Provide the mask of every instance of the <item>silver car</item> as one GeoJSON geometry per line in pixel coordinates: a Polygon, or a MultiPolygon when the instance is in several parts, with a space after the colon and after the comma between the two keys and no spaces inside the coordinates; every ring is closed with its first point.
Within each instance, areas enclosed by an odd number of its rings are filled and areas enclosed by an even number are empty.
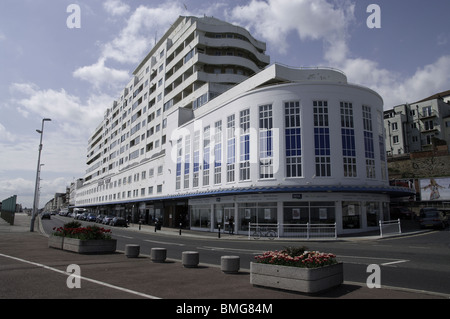
{"type": "Polygon", "coordinates": [[[420,213],[419,220],[421,229],[422,228],[439,228],[443,229],[447,227],[448,225],[448,217],[442,212],[436,209],[422,209],[420,213]]]}

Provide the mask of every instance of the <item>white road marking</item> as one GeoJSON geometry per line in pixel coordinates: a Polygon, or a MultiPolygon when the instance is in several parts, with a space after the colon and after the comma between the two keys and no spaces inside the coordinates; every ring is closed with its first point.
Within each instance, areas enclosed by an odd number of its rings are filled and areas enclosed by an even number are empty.
{"type": "Polygon", "coordinates": [[[170,242],[157,241],[149,240],[145,240],[143,241],[154,243],[161,244],[172,245],[181,246],[185,246],[185,244],[174,243],[170,242]]]}
{"type": "Polygon", "coordinates": [[[408,262],[408,260],[396,260],[398,261],[394,261],[381,264],[383,266],[385,266],[395,264],[401,263],[408,262]]]}
{"type": "Polygon", "coordinates": [[[352,256],[337,255],[337,259],[339,260],[341,259],[339,258],[350,259],[350,261],[346,261],[347,263],[358,264],[365,264],[370,263],[379,264],[384,266],[394,264],[407,262],[410,260],[401,260],[392,258],[372,257],[352,256]],[[358,260],[361,260],[365,262],[358,262],[358,260]],[[382,262],[385,261],[384,263],[379,263],[382,262]]]}
{"type": "Polygon", "coordinates": [[[115,235],[116,237],[120,237],[128,239],[133,239],[134,237],[127,236],[121,235],[115,235]]]}
{"type": "MultiPolygon", "coordinates": [[[[135,291],[125,288],[113,285],[103,282],[89,278],[81,276],[76,276],[83,280],[114,289],[146,298],[151,299],[161,299],[161,298],[146,294],[135,291]]],[[[74,276],[73,274],[51,267],[45,265],[15,257],[7,255],[1,254],[0,255],[2,257],[9,258],[17,261],[29,264],[48,270],[68,276],[74,276]]]]}
{"type": "Polygon", "coordinates": [[[261,254],[264,252],[262,251],[258,251],[246,249],[227,248],[221,247],[203,246],[199,247],[196,248],[198,249],[208,250],[217,251],[238,252],[254,255],[257,254],[261,254]]]}

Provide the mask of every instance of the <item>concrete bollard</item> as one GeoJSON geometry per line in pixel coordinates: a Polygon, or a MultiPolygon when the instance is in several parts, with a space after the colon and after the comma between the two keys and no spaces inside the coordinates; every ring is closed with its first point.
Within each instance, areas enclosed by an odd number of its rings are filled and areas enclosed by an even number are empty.
{"type": "Polygon", "coordinates": [[[139,256],[140,252],[140,246],[135,244],[130,244],[125,246],[125,255],[129,258],[136,258],[139,256]]]}
{"type": "Polygon", "coordinates": [[[199,261],[199,252],[193,251],[184,251],[182,254],[182,263],[185,268],[194,268],[198,267],[199,261]]]}
{"type": "Polygon", "coordinates": [[[152,248],[151,251],[151,258],[152,262],[159,263],[164,263],[167,255],[167,249],[165,248],[152,248]]]}
{"type": "Polygon", "coordinates": [[[222,256],[221,259],[221,270],[225,273],[227,274],[238,273],[240,268],[240,257],[238,256],[222,256]]]}

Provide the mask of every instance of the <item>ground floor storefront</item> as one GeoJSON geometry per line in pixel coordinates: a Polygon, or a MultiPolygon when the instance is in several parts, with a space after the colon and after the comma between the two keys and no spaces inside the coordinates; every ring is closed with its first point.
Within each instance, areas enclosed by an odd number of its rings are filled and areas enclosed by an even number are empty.
{"type": "Polygon", "coordinates": [[[389,194],[356,192],[310,192],[296,193],[292,192],[274,193],[267,192],[261,193],[247,193],[219,196],[210,194],[202,196],[192,196],[180,198],[165,198],[160,200],[127,202],[98,206],[84,207],[97,214],[123,217],[132,223],[139,223],[151,225],[158,224],[165,227],[188,229],[211,232],[225,231],[237,234],[249,234],[249,228],[255,225],[303,225],[308,224],[321,225],[334,225],[337,235],[356,233],[374,230],[379,227],[379,221],[386,221],[390,220],[389,204],[391,199],[389,194]]]}
{"type": "Polygon", "coordinates": [[[279,224],[283,225],[306,224],[335,224],[337,234],[344,234],[360,232],[377,229],[381,220],[389,220],[389,196],[381,194],[325,193],[309,193],[305,194],[291,193],[281,194],[254,194],[192,199],[188,200],[190,228],[196,230],[215,232],[221,230],[241,234],[247,234],[249,230],[249,225],[279,224]]]}

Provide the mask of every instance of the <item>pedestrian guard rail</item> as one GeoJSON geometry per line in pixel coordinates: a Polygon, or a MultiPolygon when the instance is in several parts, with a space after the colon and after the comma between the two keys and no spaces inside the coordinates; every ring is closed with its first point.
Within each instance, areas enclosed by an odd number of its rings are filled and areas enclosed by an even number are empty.
{"type": "Polygon", "coordinates": [[[382,220],[379,221],[380,235],[382,237],[386,235],[395,234],[400,234],[402,233],[401,228],[401,224],[400,219],[396,219],[398,220],[380,221],[382,220]]]}
{"type": "Polygon", "coordinates": [[[336,239],[337,237],[336,223],[330,224],[313,224],[309,223],[303,224],[283,224],[279,223],[275,224],[269,224],[249,223],[248,236],[249,239],[255,238],[253,239],[267,238],[271,239],[280,238],[288,238],[315,239],[319,238],[324,239],[336,239]]]}

